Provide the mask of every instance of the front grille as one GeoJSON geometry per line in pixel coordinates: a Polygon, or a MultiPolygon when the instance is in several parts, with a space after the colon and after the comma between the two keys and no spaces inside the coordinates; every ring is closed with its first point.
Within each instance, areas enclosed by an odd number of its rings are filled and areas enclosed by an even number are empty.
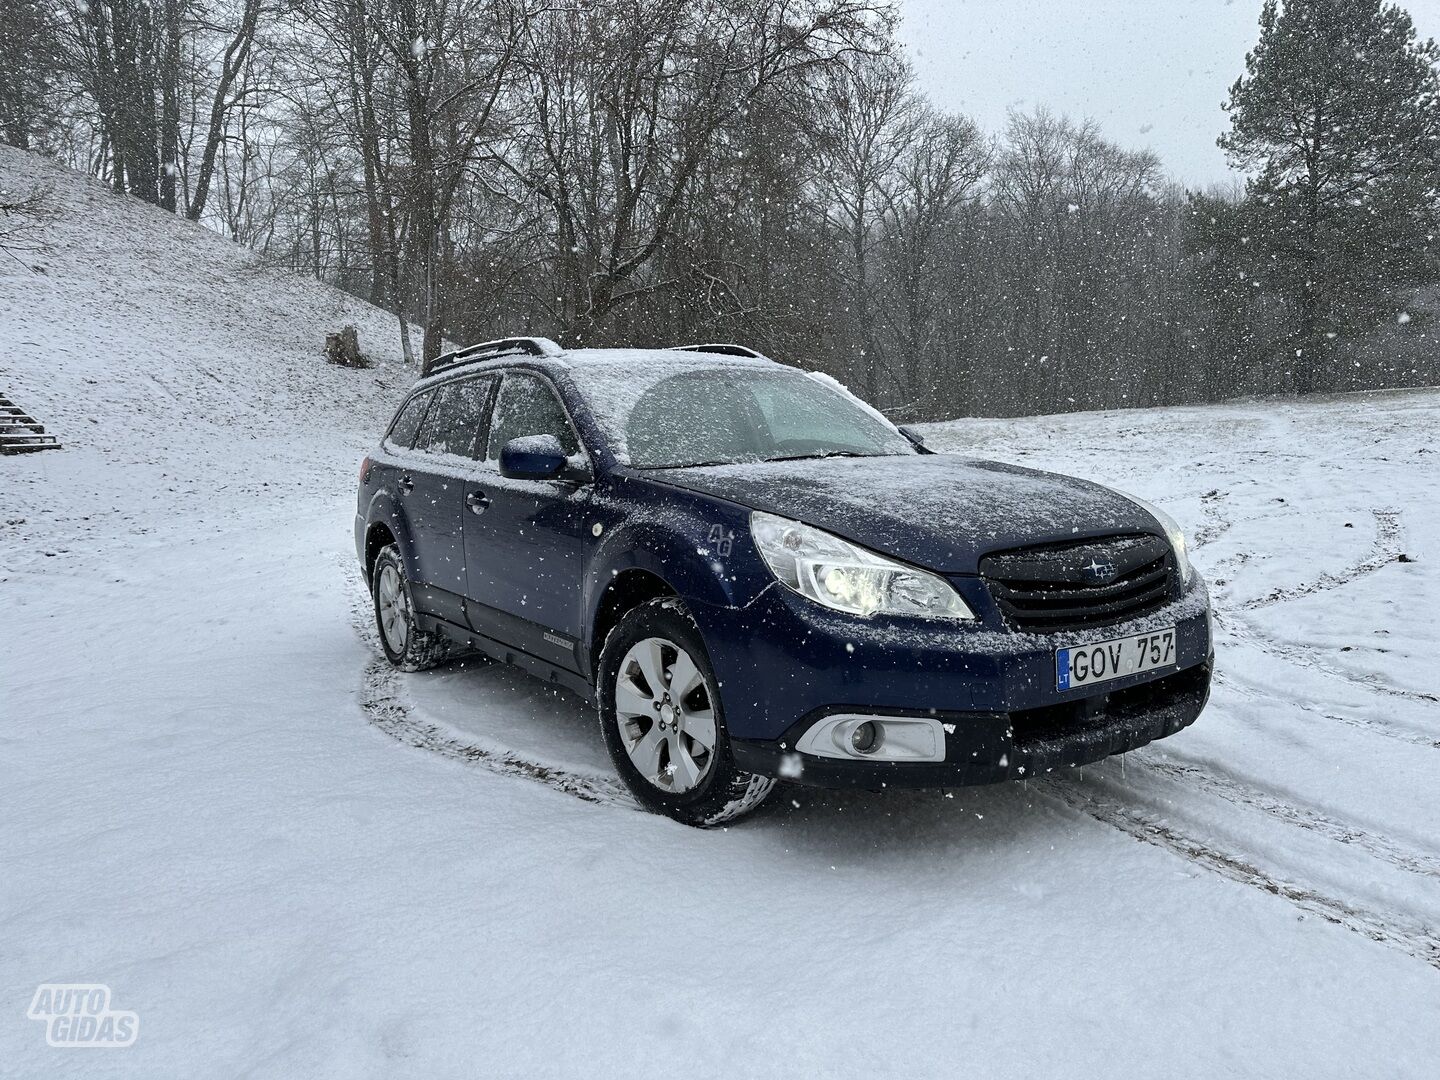
{"type": "Polygon", "coordinates": [[[980,561],[980,570],[1000,610],[1011,624],[1024,630],[1041,631],[1098,626],[1134,618],[1159,608],[1173,595],[1174,570],[1172,549],[1167,541],[1151,535],[1133,535],[1033,547],[988,555],[980,561]]]}

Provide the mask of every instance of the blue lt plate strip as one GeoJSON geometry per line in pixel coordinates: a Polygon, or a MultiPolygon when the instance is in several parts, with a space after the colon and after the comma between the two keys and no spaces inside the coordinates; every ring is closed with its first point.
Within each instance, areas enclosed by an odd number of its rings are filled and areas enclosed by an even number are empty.
{"type": "Polygon", "coordinates": [[[1069,672],[1069,659],[1071,649],[1058,649],[1056,654],[1057,676],[1057,689],[1062,690],[1070,689],[1069,672]]]}

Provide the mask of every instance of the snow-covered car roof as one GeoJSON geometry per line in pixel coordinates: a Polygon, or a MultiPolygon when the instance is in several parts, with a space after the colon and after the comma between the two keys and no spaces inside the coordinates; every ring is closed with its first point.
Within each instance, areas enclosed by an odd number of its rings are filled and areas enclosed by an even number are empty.
{"type": "MultiPolygon", "coordinates": [[[[543,367],[551,366],[560,368],[602,366],[610,367],[672,365],[678,371],[701,366],[784,366],[759,354],[743,355],[736,351],[710,351],[704,346],[689,346],[662,348],[599,348],[561,349],[547,339],[530,339],[544,344],[534,352],[518,349],[471,362],[462,359],[443,370],[416,381],[414,390],[430,386],[462,372],[473,373],[522,362],[543,367]]],[[[740,350],[742,346],[715,346],[728,350],[740,350]]]]}
{"type": "Polygon", "coordinates": [[[556,359],[573,364],[621,364],[638,361],[663,362],[672,362],[681,367],[698,362],[733,362],[739,364],[772,364],[776,362],[762,356],[740,356],[732,353],[710,352],[687,347],[683,348],[587,348],[563,351],[556,359]]]}

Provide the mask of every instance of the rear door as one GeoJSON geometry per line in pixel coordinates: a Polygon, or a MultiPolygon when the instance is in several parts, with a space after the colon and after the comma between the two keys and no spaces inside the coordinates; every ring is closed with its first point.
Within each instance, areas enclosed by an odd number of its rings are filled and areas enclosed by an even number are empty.
{"type": "MultiPolygon", "coordinates": [[[[369,518],[377,502],[385,508],[386,522],[397,535],[413,535],[413,530],[408,527],[407,493],[413,489],[413,444],[432,398],[434,391],[427,389],[413,395],[402,405],[381,441],[381,452],[372,459],[368,484],[362,485],[359,511],[366,516],[366,525],[373,523],[369,518]]],[[[412,551],[406,566],[407,577],[415,581],[415,569],[412,551]]]]}
{"type": "Polygon", "coordinates": [[[581,626],[585,516],[591,486],[570,480],[531,481],[503,478],[499,471],[500,450],[509,440],[526,435],[549,434],[556,436],[569,455],[582,455],[582,447],[561,402],[548,380],[530,371],[505,372],[496,395],[487,432],[484,467],[467,486],[465,495],[464,534],[471,623],[477,631],[567,668],[578,671],[576,648],[581,626]]]}
{"type": "Polygon", "coordinates": [[[465,627],[464,595],[466,588],[465,553],[463,528],[464,498],[467,481],[480,465],[483,429],[495,380],[493,376],[474,376],[450,381],[439,386],[416,436],[409,460],[412,466],[399,480],[411,526],[415,560],[415,601],[424,612],[465,627]]]}

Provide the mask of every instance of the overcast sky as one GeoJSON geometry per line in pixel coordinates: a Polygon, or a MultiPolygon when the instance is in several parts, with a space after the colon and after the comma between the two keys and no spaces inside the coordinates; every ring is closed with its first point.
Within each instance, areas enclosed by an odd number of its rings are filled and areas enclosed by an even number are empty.
{"type": "MultiPolygon", "coordinates": [[[[1170,176],[1194,187],[1228,180],[1229,174],[1215,140],[1227,126],[1221,106],[1233,81],[1244,71],[1244,55],[1256,41],[1261,0],[901,0],[905,19],[900,33],[910,52],[922,88],[937,105],[967,113],[991,133],[1002,129],[1009,107],[1027,110],[1041,104],[1073,116],[1094,118],[1114,142],[1157,152],[1170,176]]],[[[1405,5],[1422,37],[1440,38],[1440,0],[1409,0],[1405,5]]]]}

